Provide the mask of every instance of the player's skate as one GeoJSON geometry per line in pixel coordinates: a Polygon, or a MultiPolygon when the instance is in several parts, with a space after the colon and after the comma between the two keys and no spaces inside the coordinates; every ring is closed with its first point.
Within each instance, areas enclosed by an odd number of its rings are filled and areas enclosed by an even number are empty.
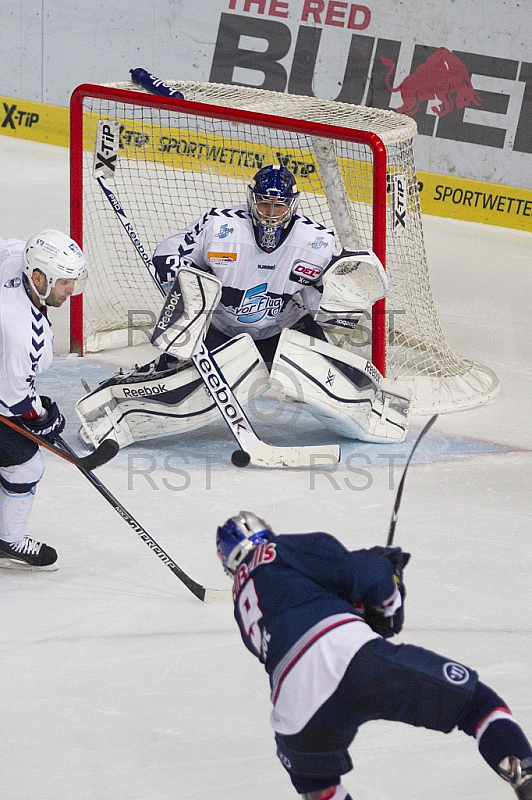
{"type": "Polygon", "coordinates": [[[532,757],[520,760],[514,756],[510,756],[503,759],[498,766],[499,774],[507,781],[508,781],[514,790],[519,800],[532,800],[532,757]]]}
{"type": "Polygon", "coordinates": [[[27,536],[26,536],[18,542],[12,543],[0,540],[0,567],[16,569],[52,571],[57,569],[57,553],[55,549],[42,542],[37,541],[27,536]]]}

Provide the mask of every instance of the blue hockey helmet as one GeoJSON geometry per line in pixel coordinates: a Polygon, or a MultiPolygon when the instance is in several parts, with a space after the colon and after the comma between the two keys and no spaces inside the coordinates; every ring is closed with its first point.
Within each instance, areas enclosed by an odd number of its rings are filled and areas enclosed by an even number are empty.
{"type": "Polygon", "coordinates": [[[225,571],[230,577],[234,576],[240,564],[248,554],[260,544],[267,541],[272,530],[268,523],[251,512],[242,511],[237,515],[230,518],[222,525],[217,528],[216,538],[217,554],[221,561],[225,571]]]}
{"type": "Polygon", "coordinates": [[[256,241],[260,248],[266,252],[271,252],[279,246],[284,231],[292,219],[298,205],[299,193],[294,176],[286,167],[277,164],[263,167],[255,175],[247,189],[249,210],[255,230],[256,241]]]}

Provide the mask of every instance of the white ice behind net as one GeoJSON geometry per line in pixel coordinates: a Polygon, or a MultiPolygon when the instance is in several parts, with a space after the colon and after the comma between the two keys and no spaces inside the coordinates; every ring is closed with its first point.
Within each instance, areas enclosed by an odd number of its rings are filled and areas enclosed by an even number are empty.
{"type": "MultiPolygon", "coordinates": [[[[151,326],[160,309],[160,295],[92,175],[97,119],[118,119],[121,123],[121,155],[111,185],[147,251],[151,253],[162,239],[192,223],[212,206],[225,207],[245,202],[245,187],[257,168],[282,160],[296,175],[301,192],[300,211],[338,230],[338,213],[333,213],[337,187],[323,180],[313,138],[304,134],[262,127],[103,99],[87,97],[84,104],[83,246],[92,270],[84,297],[84,337],[87,352],[146,341],[146,334],[136,329],[151,326]]],[[[406,225],[401,236],[394,234],[392,200],[388,193],[386,266],[389,283],[386,375],[408,384],[413,391],[417,413],[447,412],[488,402],[498,392],[498,379],[489,368],[454,354],[447,344],[434,306],[423,237],[422,222],[413,151],[415,123],[407,117],[392,112],[238,86],[167,81],[182,91],[187,100],[375,132],[386,144],[389,186],[397,173],[404,176],[407,184],[406,225]]],[[[337,163],[349,201],[348,215],[353,224],[353,241],[364,247],[372,246],[372,155],[369,146],[334,140],[337,163]]],[[[368,356],[367,336],[361,339],[338,331],[329,335],[334,342],[368,356]]],[[[111,86],[142,93],[133,83],[123,82],[111,86]]]]}

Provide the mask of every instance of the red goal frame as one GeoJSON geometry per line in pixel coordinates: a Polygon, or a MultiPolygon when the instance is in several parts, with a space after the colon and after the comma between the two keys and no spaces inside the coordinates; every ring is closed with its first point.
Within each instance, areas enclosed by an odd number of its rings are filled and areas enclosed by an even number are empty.
{"type": "MultiPolygon", "coordinates": [[[[144,92],[94,84],[82,84],[73,91],[70,102],[70,236],[83,248],[83,109],[84,99],[90,97],[117,101],[127,104],[161,108],[169,110],[176,109],[181,113],[293,132],[315,137],[338,139],[366,145],[371,149],[373,161],[372,249],[386,267],[387,160],[386,149],[381,138],[373,132],[322,123],[314,123],[293,118],[283,118],[267,114],[149,94],[144,92]]],[[[372,314],[372,362],[384,376],[386,369],[386,311],[385,298],[374,303],[372,314]]],[[[76,295],[70,299],[70,349],[79,355],[83,355],[83,295],[76,295]]]]}

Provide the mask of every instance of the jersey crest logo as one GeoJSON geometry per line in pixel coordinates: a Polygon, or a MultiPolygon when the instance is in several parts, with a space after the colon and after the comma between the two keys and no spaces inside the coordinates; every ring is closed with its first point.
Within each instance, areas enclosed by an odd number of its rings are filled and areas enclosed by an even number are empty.
{"type": "Polygon", "coordinates": [[[21,278],[17,276],[7,281],[4,285],[5,288],[16,288],[21,285],[21,278]]]}
{"type": "Polygon", "coordinates": [[[223,239],[234,232],[234,228],[229,228],[227,223],[221,226],[218,233],[214,235],[217,238],[223,239]]]}
{"type": "Polygon", "coordinates": [[[283,299],[280,297],[272,297],[266,292],[268,283],[264,283],[251,288],[246,291],[241,303],[234,311],[238,321],[244,323],[254,323],[262,319],[266,316],[275,317],[280,314],[283,308],[283,299]]]}

